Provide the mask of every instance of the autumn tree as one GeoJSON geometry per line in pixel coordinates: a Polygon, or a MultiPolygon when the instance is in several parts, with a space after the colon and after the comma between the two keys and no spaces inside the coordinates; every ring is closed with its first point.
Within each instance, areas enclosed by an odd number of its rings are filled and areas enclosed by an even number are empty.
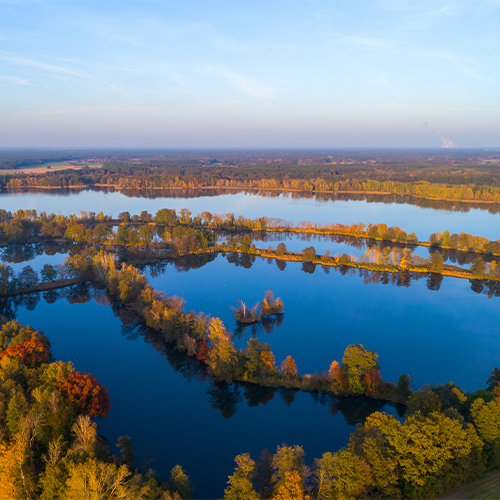
{"type": "Polygon", "coordinates": [[[237,466],[233,475],[229,476],[228,483],[229,487],[225,489],[224,496],[224,500],[258,500],[262,497],[254,490],[253,481],[256,471],[255,461],[251,459],[249,452],[236,456],[235,461],[237,466]]]}
{"type": "Polygon", "coordinates": [[[317,257],[315,248],[312,246],[304,248],[302,252],[302,254],[303,258],[307,260],[315,260],[316,258],[317,257]]]}
{"type": "Polygon", "coordinates": [[[39,365],[43,363],[48,363],[52,358],[51,352],[41,340],[33,339],[29,339],[22,343],[6,349],[0,354],[0,359],[6,356],[14,357],[19,356],[27,366],[39,365]]]}
{"type": "Polygon", "coordinates": [[[126,465],[119,465],[112,463],[108,463],[92,458],[87,458],[83,463],[77,462],[69,462],[67,467],[68,471],[68,476],[64,493],[64,498],[68,500],[81,500],[82,498],[109,499],[130,498],[131,492],[127,484],[127,480],[130,475],[130,471],[126,465]]]}
{"type": "Polygon", "coordinates": [[[276,248],[276,252],[278,255],[282,255],[287,252],[287,248],[285,243],[282,242],[278,243],[278,244],[276,248]]]}
{"type": "Polygon", "coordinates": [[[304,493],[304,488],[302,483],[302,479],[299,473],[295,471],[285,472],[283,481],[279,484],[274,495],[273,494],[272,500],[305,500],[310,498],[310,496],[304,493]]]}
{"type": "MultiPolygon", "coordinates": [[[[277,447],[277,450],[272,459],[272,477],[273,491],[275,495],[287,489],[286,484],[293,485],[293,490],[296,491],[297,481],[297,475],[299,480],[298,483],[303,490],[305,482],[310,474],[309,468],[305,464],[304,459],[305,453],[302,446],[286,446],[285,444],[277,447]]],[[[285,498],[282,496],[279,498],[285,498]]]]}
{"type": "Polygon", "coordinates": [[[120,300],[123,302],[129,302],[135,299],[146,285],[146,280],[144,276],[140,274],[136,268],[123,262],[121,270],[118,275],[118,289],[120,300]]]}
{"type": "Polygon", "coordinates": [[[209,326],[208,337],[210,344],[210,348],[207,355],[207,362],[215,377],[220,380],[231,381],[233,377],[238,361],[238,352],[234,346],[230,333],[228,332],[219,318],[214,318],[209,326]]]}
{"type": "Polygon", "coordinates": [[[283,361],[280,368],[280,371],[283,375],[291,377],[295,376],[298,374],[297,367],[295,361],[292,356],[288,355],[283,361]]]}
{"type": "Polygon", "coordinates": [[[265,372],[269,372],[270,366],[265,364],[265,358],[269,360],[269,356],[263,354],[270,352],[270,345],[266,343],[260,343],[258,339],[252,338],[248,340],[247,346],[244,350],[245,356],[247,361],[245,365],[246,371],[249,377],[253,377],[257,375],[261,375],[265,372]]]}
{"type": "Polygon", "coordinates": [[[472,403],[470,411],[474,424],[482,438],[487,442],[499,444],[500,442],[500,409],[496,401],[491,401],[486,403],[483,399],[479,398],[472,403]]]}
{"type": "Polygon", "coordinates": [[[175,465],[170,473],[168,481],[168,487],[169,491],[175,495],[176,494],[183,500],[189,500],[193,498],[193,494],[194,486],[191,482],[189,477],[180,465],[175,465]]]}
{"type": "Polygon", "coordinates": [[[370,481],[368,493],[376,498],[401,498],[401,493],[399,483],[399,468],[396,458],[387,438],[387,434],[393,432],[396,425],[394,417],[382,412],[375,412],[370,415],[363,424],[358,426],[355,433],[350,435],[349,450],[364,460],[370,466],[370,481]]]}
{"type": "Polygon", "coordinates": [[[371,481],[371,473],[370,468],[364,459],[348,450],[343,449],[334,454],[328,452],[323,454],[322,458],[316,460],[316,468],[315,475],[318,491],[318,498],[324,500],[364,498],[371,481]]]}
{"type": "Polygon", "coordinates": [[[334,390],[339,390],[343,391],[348,389],[348,376],[346,371],[342,368],[338,362],[334,360],[331,364],[328,373],[329,378],[332,386],[334,390]]]}
{"type": "Polygon", "coordinates": [[[268,375],[272,375],[276,373],[275,358],[274,354],[269,350],[270,351],[263,351],[261,352],[261,356],[263,364],[262,367],[264,372],[268,375]]]}
{"type": "Polygon", "coordinates": [[[378,356],[375,352],[366,350],[361,344],[347,346],[342,361],[342,368],[347,371],[349,387],[354,394],[361,394],[364,392],[365,388],[364,376],[373,369],[379,369],[379,365],[377,361],[378,356]]]}
{"type": "Polygon", "coordinates": [[[372,368],[369,372],[364,375],[365,395],[373,397],[375,394],[379,386],[381,381],[381,377],[380,373],[376,368],[372,368]]]}
{"type": "Polygon", "coordinates": [[[108,412],[111,407],[109,393],[103,385],[98,383],[94,376],[90,374],[77,372],[73,369],[70,373],[61,376],[56,384],[57,389],[61,392],[71,406],[75,407],[79,413],[95,416],[106,417],[108,412]]]}

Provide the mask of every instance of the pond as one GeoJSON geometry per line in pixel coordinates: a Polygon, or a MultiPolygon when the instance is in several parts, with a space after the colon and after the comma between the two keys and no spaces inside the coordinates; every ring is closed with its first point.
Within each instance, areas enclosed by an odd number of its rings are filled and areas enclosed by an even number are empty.
{"type": "Polygon", "coordinates": [[[182,465],[196,486],[195,498],[222,498],[228,475],[233,473],[235,455],[249,451],[256,460],[265,447],[274,452],[283,443],[304,445],[308,462],[328,451],[335,451],[346,445],[355,425],[373,411],[384,410],[397,416],[396,410],[391,406],[365,398],[335,400],[331,397],[314,397],[309,393],[263,389],[253,385],[213,384],[204,375],[197,361],[164,347],[153,332],[138,335],[123,326],[103,297],[83,303],[77,303],[90,298],[85,291],[75,290],[69,302],[61,299],[49,304],[43,300],[31,311],[22,306],[17,309],[17,319],[45,332],[52,344],[52,351],[56,359],[73,362],[77,370],[92,373],[110,392],[112,408],[105,419],[97,419],[100,433],[114,445],[120,435],[130,435],[133,439],[137,466],[145,465],[155,469],[166,479],[171,468],[177,464],[182,465]]]}

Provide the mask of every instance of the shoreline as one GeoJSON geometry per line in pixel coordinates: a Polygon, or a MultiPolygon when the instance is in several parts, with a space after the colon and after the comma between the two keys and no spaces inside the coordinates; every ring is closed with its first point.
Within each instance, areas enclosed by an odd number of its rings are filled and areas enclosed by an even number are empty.
{"type": "Polygon", "coordinates": [[[2,189],[10,190],[21,189],[86,189],[94,187],[104,187],[116,189],[117,191],[146,190],[204,190],[202,189],[249,191],[274,191],[307,193],[312,195],[325,193],[330,194],[369,194],[387,196],[391,195],[398,196],[409,196],[421,199],[463,203],[500,204],[500,201],[488,200],[464,199],[433,197],[408,193],[399,193],[383,191],[375,191],[371,190],[367,191],[359,190],[305,190],[301,189],[280,187],[281,188],[269,187],[246,187],[224,186],[196,186],[190,187],[168,186],[134,187],[126,187],[115,184],[109,184],[93,183],[91,184],[85,184],[62,186],[48,186],[44,185],[22,186],[6,186],[2,189]]]}

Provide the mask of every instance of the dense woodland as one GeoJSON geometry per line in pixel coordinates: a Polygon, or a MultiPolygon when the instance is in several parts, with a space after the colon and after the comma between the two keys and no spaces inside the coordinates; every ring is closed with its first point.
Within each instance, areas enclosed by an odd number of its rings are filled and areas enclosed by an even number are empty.
{"type": "Polygon", "coordinates": [[[397,152],[391,151],[283,152],[161,152],[113,152],[61,153],[31,154],[13,153],[0,155],[0,165],[4,168],[19,168],[27,164],[46,163],[54,159],[84,159],[90,156],[103,162],[102,168],[40,174],[11,174],[0,179],[0,186],[10,188],[112,186],[120,189],[201,188],[277,189],[310,192],[344,192],[391,193],[437,199],[490,202],[500,202],[500,175],[498,171],[500,156],[498,151],[457,150],[456,152],[429,151],[397,152]]]}

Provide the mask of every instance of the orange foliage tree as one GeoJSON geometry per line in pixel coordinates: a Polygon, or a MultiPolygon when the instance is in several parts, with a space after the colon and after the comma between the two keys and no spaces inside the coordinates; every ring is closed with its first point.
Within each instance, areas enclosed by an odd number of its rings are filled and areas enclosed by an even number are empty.
{"type": "Polygon", "coordinates": [[[339,363],[335,360],[331,363],[328,374],[331,381],[332,386],[336,389],[345,390],[348,388],[348,376],[345,370],[343,370],[339,363]]]}
{"type": "Polygon", "coordinates": [[[0,359],[6,356],[16,357],[17,356],[21,357],[25,364],[31,366],[49,362],[52,356],[50,350],[39,340],[31,339],[13,347],[9,347],[0,354],[0,359]]]}
{"type": "Polygon", "coordinates": [[[365,381],[365,395],[370,396],[374,396],[377,388],[381,381],[381,374],[376,368],[372,368],[371,372],[366,373],[364,377],[365,381]]]}
{"type": "Polygon", "coordinates": [[[200,348],[199,353],[197,357],[198,360],[202,361],[206,361],[208,356],[208,343],[206,337],[200,348]]]}
{"type": "Polygon", "coordinates": [[[67,400],[68,404],[75,407],[79,413],[95,416],[106,417],[109,409],[111,408],[109,394],[106,388],[102,384],[98,383],[95,377],[90,374],[73,371],[59,379],[56,385],[57,389],[64,395],[67,400]]]}
{"type": "Polygon", "coordinates": [[[288,376],[294,376],[298,373],[295,361],[292,356],[288,355],[282,363],[281,366],[281,373],[288,376]]]}
{"type": "Polygon", "coordinates": [[[270,375],[276,373],[275,360],[274,354],[270,351],[262,351],[261,353],[261,357],[264,367],[265,372],[270,375]]]}

